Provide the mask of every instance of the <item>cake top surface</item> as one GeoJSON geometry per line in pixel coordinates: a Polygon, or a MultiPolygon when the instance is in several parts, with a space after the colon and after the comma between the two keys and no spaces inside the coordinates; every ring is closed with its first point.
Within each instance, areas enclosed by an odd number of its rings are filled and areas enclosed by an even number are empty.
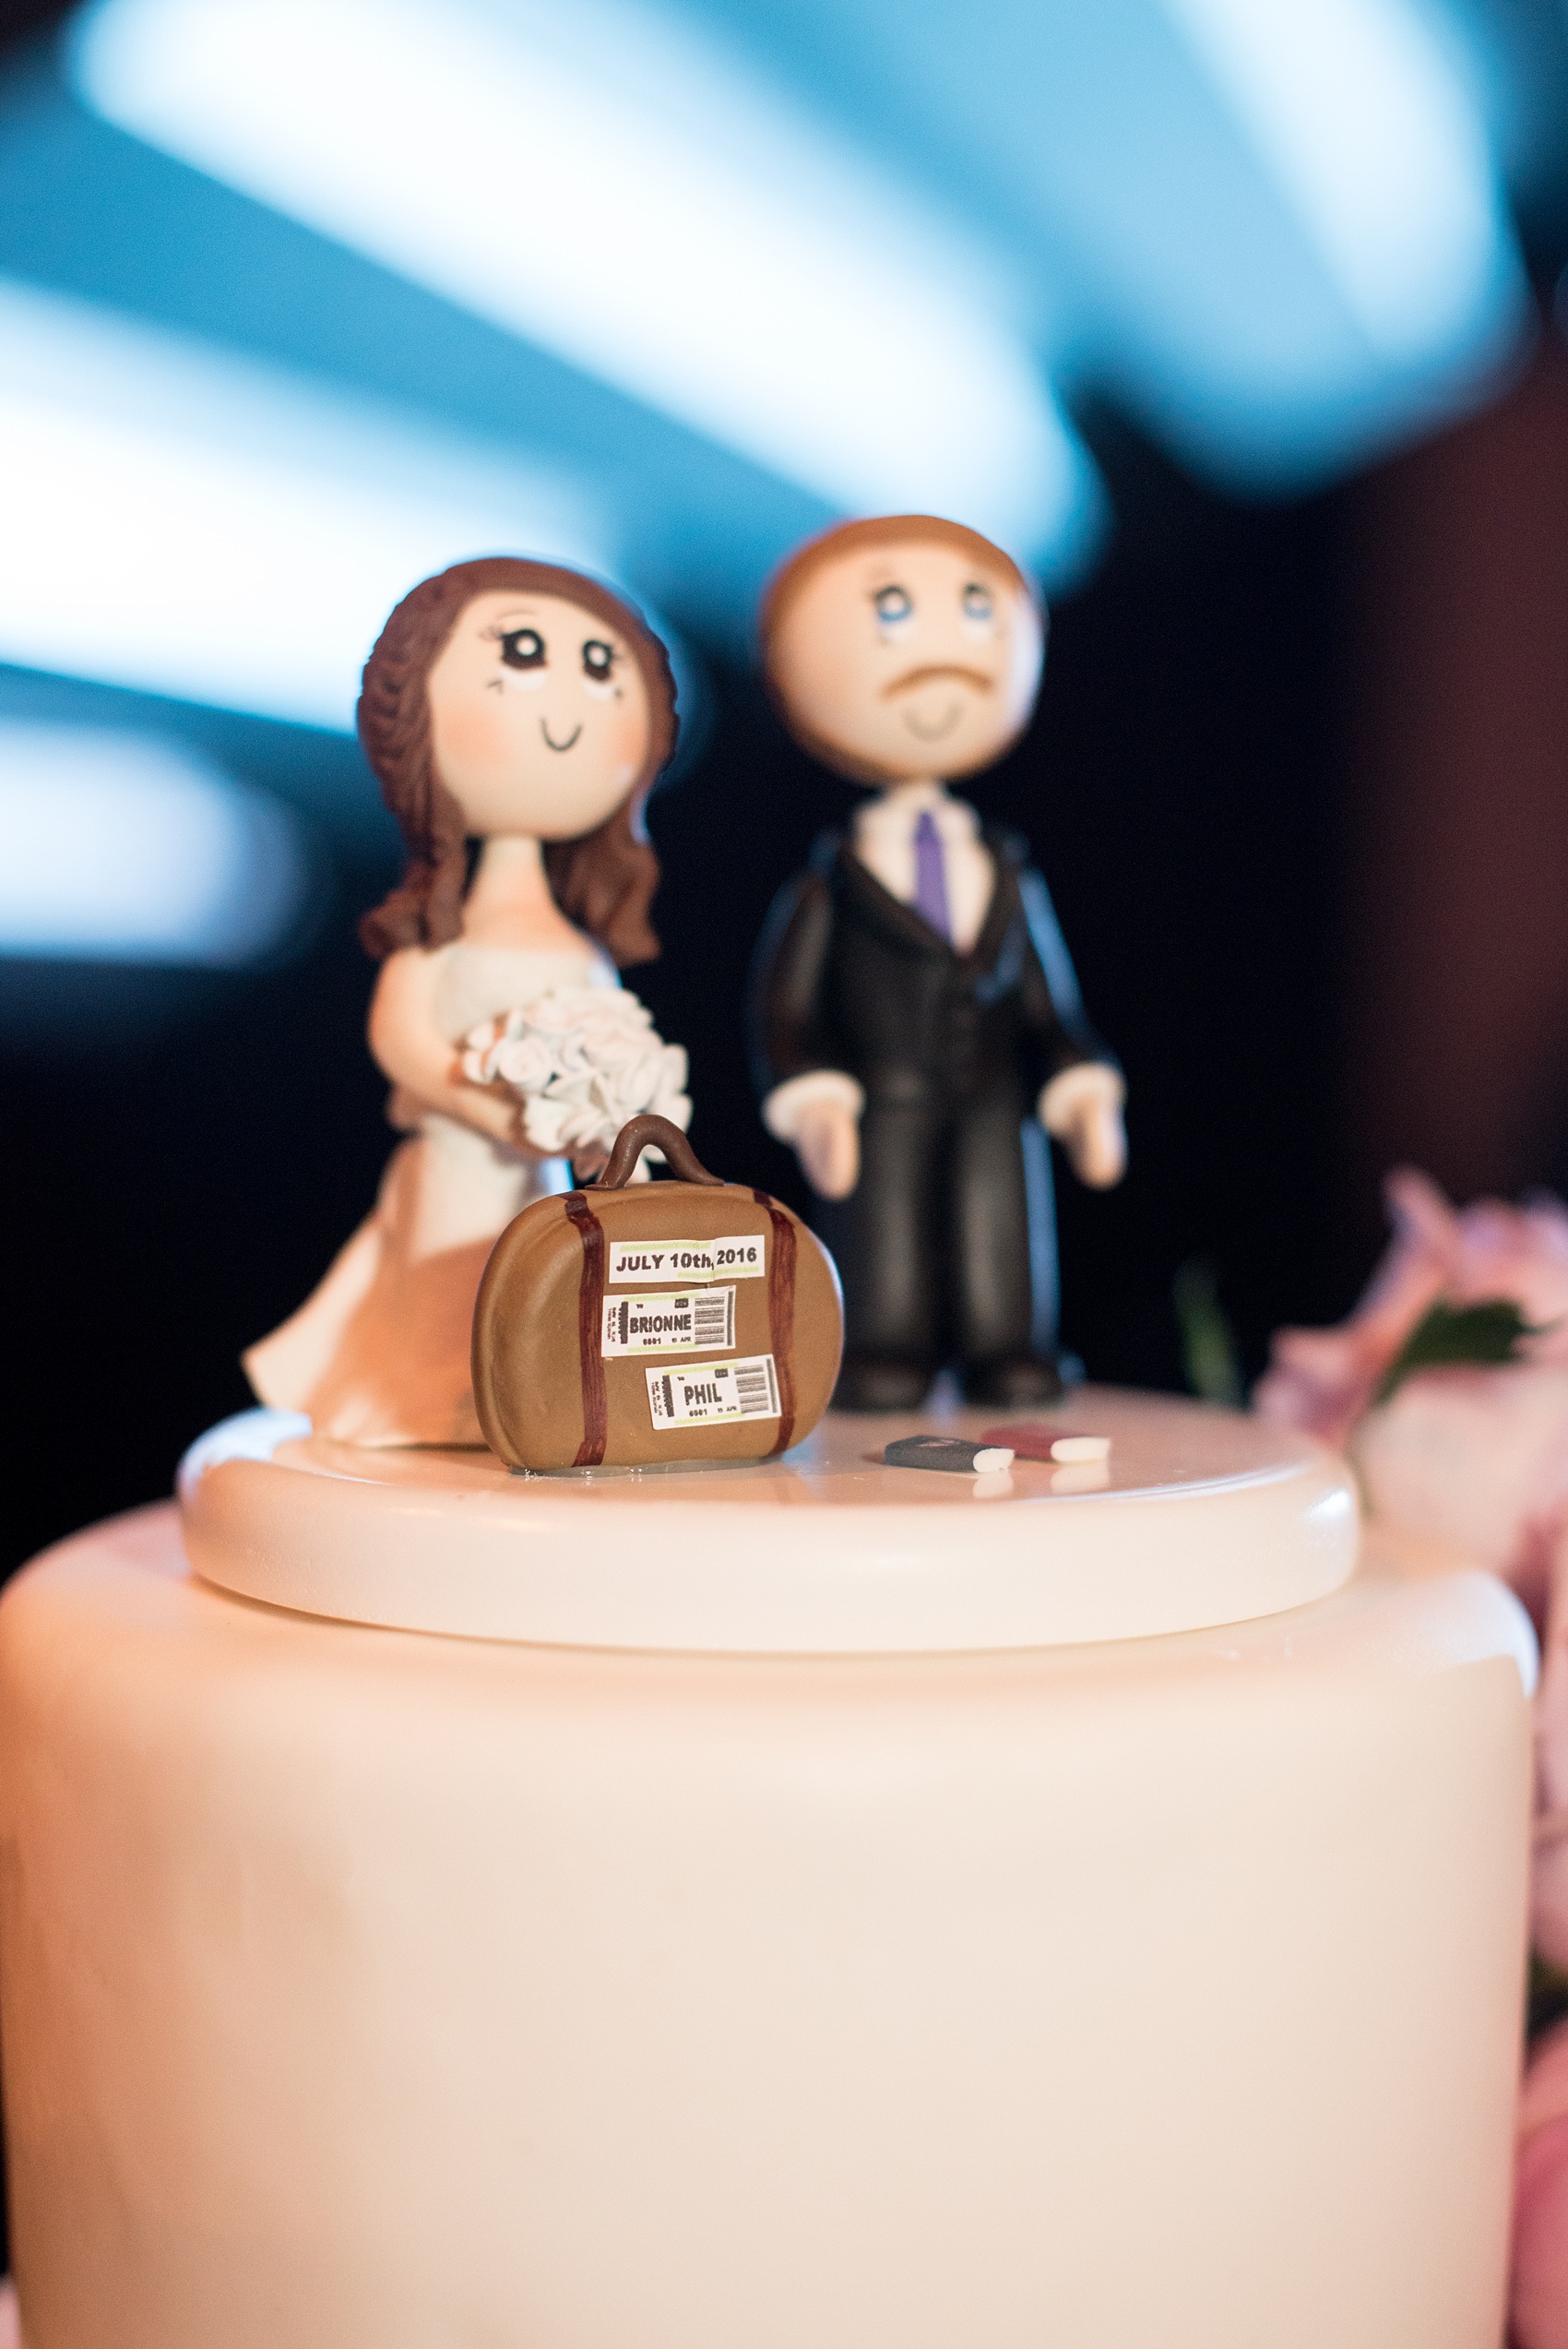
{"type": "Polygon", "coordinates": [[[882,1464],[883,1447],[915,1431],[990,1439],[1004,1414],[932,1411],[915,1419],[831,1414],[804,1443],[778,1461],[522,1476],[479,1451],[368,1450],[316,1439],[300,1418],[259,1412],[223,1425],[192,1449],[181,1475],[184,1536],[193,1567],[210,1585],[298,1612],[409,1629],[557,1644],[722,1652],[877,1653],[1035,1647],[1150,1636],[1257,1618],[1306,1604],[1344,1583],[1355,1566],[1358,1513],[1347,1470],[1322,1448],[1261,1422],[1172,1400],[1085,1387],[1050,1412],[1006,1423],[1032,1450],[1075,1437],[1109,1443],[1103,1459],[1017,1457],[1008,1469],[981,1476],[882,1464]]]}

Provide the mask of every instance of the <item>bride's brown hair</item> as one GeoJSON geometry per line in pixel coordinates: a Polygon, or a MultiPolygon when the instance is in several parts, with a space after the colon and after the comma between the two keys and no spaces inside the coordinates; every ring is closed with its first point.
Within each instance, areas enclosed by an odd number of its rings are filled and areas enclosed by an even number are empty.
{"type": "Polygon", "coordinates": [[[590,932],[620,967],[651,959],[660,950],[647,913],[660,874],[642,820],[646,795],[671,754],[676,737],[675,690],[665,649],[633,609],[597,580],[567,568],[529,559],[499,556],[463,562],[416,586],[393,610],[365,664],[357,712],[359,737],[408,845],[409,859],[401,883],[359,924],[362,942],[377,960],[407,946],[438,947],[458,936],[468,873],[466,827],[462,807],[434,769],[426,681],[463,611],[477,596],[500,589],[560,598],[592,614],[627,642],[647,689],[650,731],[647,756],[624,799],[599,827],[573,840],[541,844],[550,890],[563,912],[590,932]]]}

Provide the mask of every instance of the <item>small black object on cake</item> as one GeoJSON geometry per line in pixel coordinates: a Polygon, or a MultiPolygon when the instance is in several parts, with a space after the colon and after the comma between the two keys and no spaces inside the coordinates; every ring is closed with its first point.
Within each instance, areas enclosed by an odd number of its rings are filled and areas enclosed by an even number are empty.
{"type": "Polygon", "coordinates": [[[884,1448],[883,1460],[887,1466],[924,1469],[981,1475],[1007,1469],[1016,1456],[1012,1449],[997,1446],[980,1446],[960,1439],[925,1433],[891,1441],[884,1448]]]}

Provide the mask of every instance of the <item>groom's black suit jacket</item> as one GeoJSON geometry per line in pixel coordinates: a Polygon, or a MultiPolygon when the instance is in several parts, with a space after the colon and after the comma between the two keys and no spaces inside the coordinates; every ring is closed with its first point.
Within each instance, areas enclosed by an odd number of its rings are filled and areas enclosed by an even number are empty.
{"type": "Polygon", "coordinates": [[[861,1183],[848,1202],[821,1206],[813,1219],[838,1258],[845,1289],[849,1347],[859,1353],[932,1364],[951,1351],[966,1361],[1009,1357],[1042,1349],[1041,1266],[1055,1263],[1047,1181],[1026,1181],[1023,1136],[1042,1084],[1075,1063],[1114,1060],[1089,1028],[1046,888],[1016,837],[985,831],[996,875],[992,902],[974,947],[963,954],[881,884],[837,833],[819,839],[809,868],[779,892],[757,952],[752,993],[753,1058],[760,1092],[815,1069],[843,1069],[864,1087],[861,1183]]]}

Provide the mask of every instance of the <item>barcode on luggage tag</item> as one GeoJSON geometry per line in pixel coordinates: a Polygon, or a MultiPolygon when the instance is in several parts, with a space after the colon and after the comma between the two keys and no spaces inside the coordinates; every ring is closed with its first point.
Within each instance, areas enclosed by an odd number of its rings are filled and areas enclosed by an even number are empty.
{"type": "Polygon", "coordinates": [[[771,1353],[718,1364],[707,1364],[684,1370],[646,1372],[654,1428],[666,1430],[716,1421],[777,1418],[780,1413],[774,1357],[771,1353]]]}
{"type": "Polygon", "coordinates": [[[691,1282],[766,1276],[766,1236],[759,1233],[734,1234],[707,1240],[611,1242],[606,1283],[614,1286],[636,1282],[691,1282]]]}
{"type": "Polygon", "coordinates": [[[607,1358],[650,1353],[692,1353],[726,1348],[734,1342],[736,1289],[731,1286],[712,1285],[675,1294],[665,1292],[606,1298],[603,1304],[601,1353],[607,1358]]]}

